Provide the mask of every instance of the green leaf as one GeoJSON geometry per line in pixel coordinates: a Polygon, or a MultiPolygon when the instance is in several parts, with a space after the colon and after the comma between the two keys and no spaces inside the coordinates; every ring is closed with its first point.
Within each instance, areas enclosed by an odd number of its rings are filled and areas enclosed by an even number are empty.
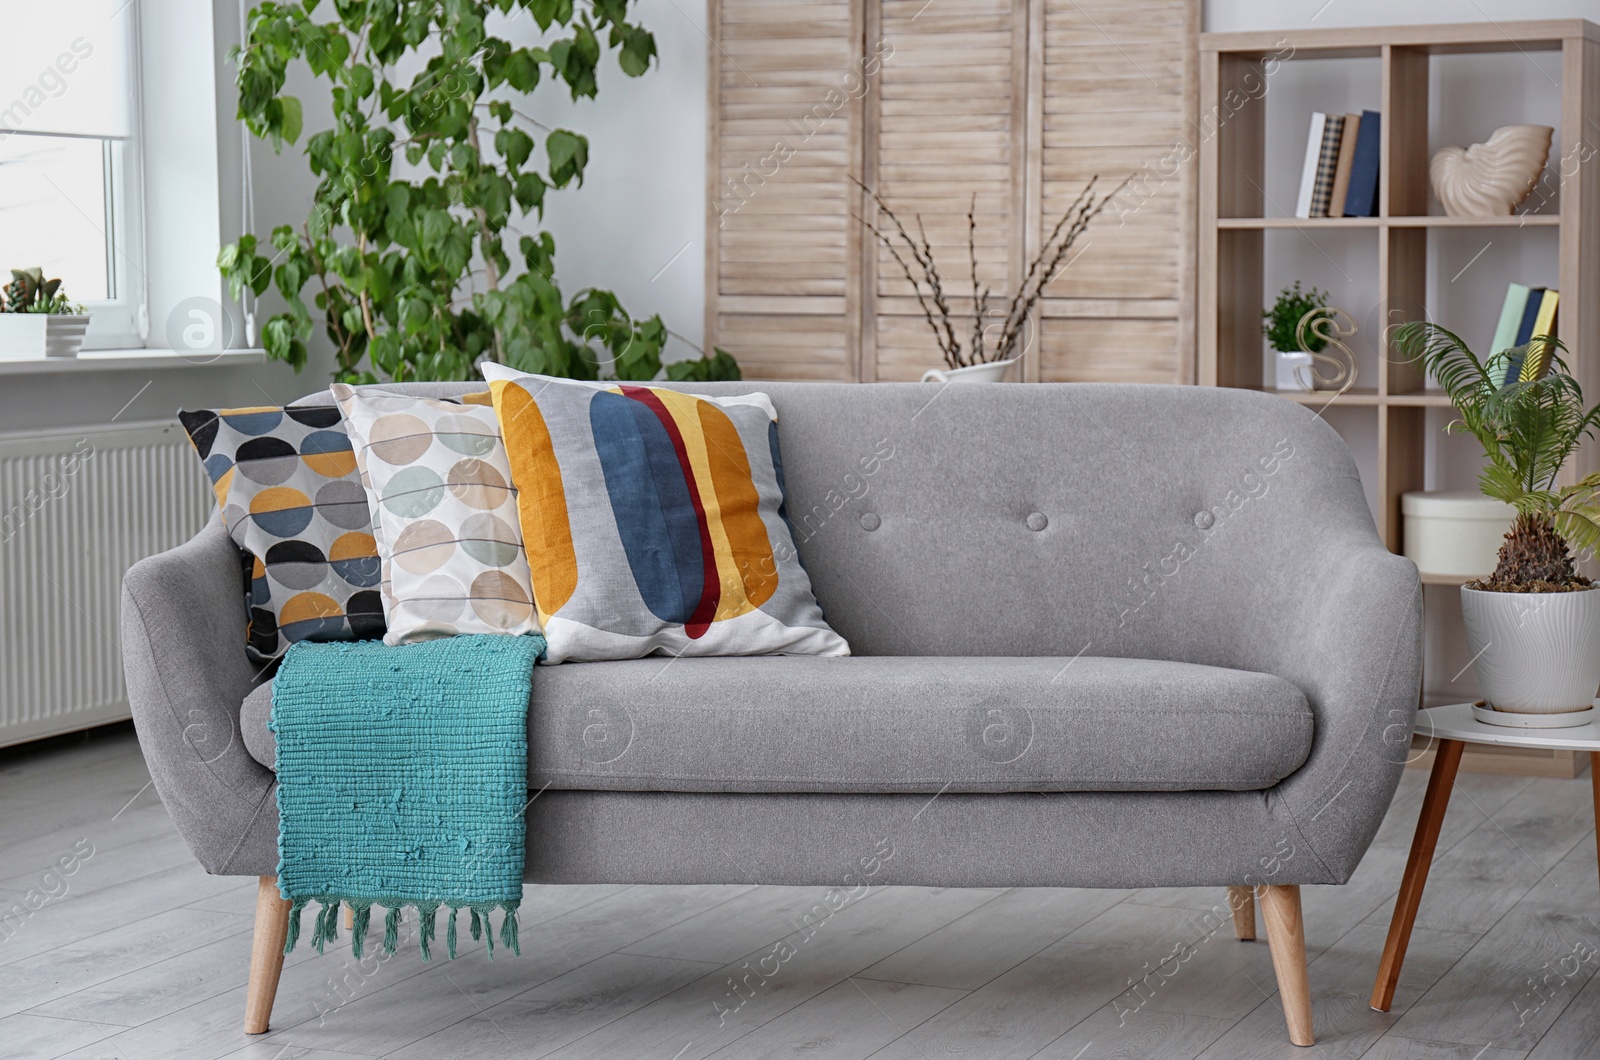
{"type": "Polygon", "coordinates": [[[533,171],[525,171],[518,175],[515,187],[515,198],[524,213],[537,211],[542,215],[545,190],[547,186],[541,175],[533,171]]]}
{"type": "MultiPolygon", "coordinates": [[[[523,93],[531,93],[538,85],[540,78],[540,66],[534,55],[525,49],[519,49],[508,56],[505,63],[506,81],[517,91],[523,93]]],[[[509,104],[505,104],[507,111],[511,109],[509,104]]],[[[510,120],[508,116],[501,120],[510,120]]]]}
{"type": "Polygon", "coordinates": [[[422,237],[426,242],[434,244],[442,244],[447,238],[450,231],[454,226],[454,222],[448,213],[442,210],[432,210],[424,215],[421,231],[422,237]]]}
{"type": "Polygon", "coordinates": [[[283,139],[291,143],[296,142],[302,130],[303,120],[303,113],[301,103],[297,98],[290,96],[279,97],[282,110],[280,133],[283,139]]]}
{"type": "Polygon", "coordinates": [[[294,337],[292,320],[286,315],[277,315],[268,320],[262,330],[263,346],[269,358],[279,360],[289,360],[294,337]]]}
{"type": "Polygon", "coordinates": [[[364,99],[372,94],[374,87],[374,76],[370,67],[363,65],[348,67],[347,80],[354,95],[360,99],[364,99]]]}
{"type": "Polygon", "coordinates": [[[638,27],[631,27],[624,30],[613,32],[613,43],[620,42],[619,65],[625,74],[635,77],[640,76],[648,71],[651,59],[657,54],[655,41],[652,34],[638,27]]]}
{"type": "Polygon", "coordinates": [[[546,140],[546,148],[550,170],[550,183],[559,188],[564,187],[575,178],[581,187],[583,171],[588,158],[588,143],[586,138],[566,130],[558,129],[549,134],[546,140]]]}
{"type": "Polygon", "coordinates": [[[495,138],[495,148],[513,169],[519,168],[525,163],[531,154],[534,145],[531,137],[520,129],[506,128],[497,132],[495,138]]]}

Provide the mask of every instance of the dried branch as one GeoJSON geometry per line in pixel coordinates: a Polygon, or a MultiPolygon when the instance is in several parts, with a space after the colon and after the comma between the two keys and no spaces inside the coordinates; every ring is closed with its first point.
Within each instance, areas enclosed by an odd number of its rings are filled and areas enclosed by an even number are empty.
{"type": "Polygon", "coordinates": [[[858,220],[872,232],[889,252],[902,269],[908,281],[912,286],[925,317],[950,367],[957,367],[951,360],[950,354],[944,343],[944,337],[923,294],[920,284],[913,275],[910,268],[895,246],[892,240],[875,226],[864,218],[857,216],[858,220]]]}
{"type": "Polygon", "coordinates": [[[975,239],[975,221],[976,193],[972,194],[968,214],[969,256],[973,292],[972,355],[972,363],[983,363],[985,359],[983,349],[983,319],[985,312],[988,292],[986,288],[980,295],[975,239]]]}
{"type": "Polygon", "coordinates": [[[960,342],[956,337],[952,323],[948,304],[943,291],[942,277],[934,261],[930,245],[919,213],[915,217],[922,242],[922,251],[926,264],[927,281],[931,290],[933,302],[938,309],[946,339],[945,349],[947,361],[953,361],[949,367],[955,368],[967,366],[968,362],[963,358],[960,342]]]}
{"type": "Polygon", "coordinates": [[[1091,178],[1054,225],[1011,299],[998,340],[986,350],[983,323],[988,311],[991,289],[979,285],[976,243],[976,194],[972,196],[967,217],[969,261],[972,272],[973,302],[972,343],[969,357],[964,357],[960,341],[956,336],[943,282],[919,213],[915,217],[920,241],[913,238],[888,204],[872,189],[851,174],[849,178],[893,224],[894,231],[923,275],[918,279],[894,238],[865,217],[856,217],[891,254],[910,284],[948,366],[952,369],[1010,359],[1026,323],[1045,288],[1059,276],[1071,248],[1110,201],[1133,179],[1131,175],[1109,193],[1097,198],[1094,193],[1098,175],[1091,178]]]}
{"type": "Polygon", "coordinates": [[[1091,179],[1056,225],[1029,269],[1023,283],[1014,296],[996,351],[996,360],[1006,360],[1019,338],[1024,325],[1045,288],[1058,276],[1067,253],[1092,222],[1133,177],[1131,175],[1109,193],[1096,200],[1091,192],[1098,176],[1091,179]],[[1040,277],[1038,267],[1048,259],[1048,263],[1040,277]],[[1064,236],[1060,235],[1063,224],[1068,226],[1064,236]],[[1057,244],[1052,252],[1052,242],[1057,244]]]}

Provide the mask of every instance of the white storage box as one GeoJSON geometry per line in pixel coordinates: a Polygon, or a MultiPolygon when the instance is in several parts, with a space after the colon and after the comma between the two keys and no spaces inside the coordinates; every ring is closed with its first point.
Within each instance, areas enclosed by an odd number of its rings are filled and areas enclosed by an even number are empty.
{"type": "Polygon", "coordinates": [[[1496,567],[1500,545],[1517,511],[1513,506],[1475,491],[1420,491],[1404,493],[1402,499],[1404,554],[1415,563],[1421,573],[1467,579],[1489,575],[1496,567]]]}

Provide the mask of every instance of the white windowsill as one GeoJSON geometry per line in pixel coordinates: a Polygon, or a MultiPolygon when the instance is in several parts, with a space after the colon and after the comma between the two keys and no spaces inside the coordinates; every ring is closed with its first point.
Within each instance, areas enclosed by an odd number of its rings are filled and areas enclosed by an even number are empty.
{"type": "Polygon", "coordinates": [[[0,375],[67,372],[124,369],[150,369],[226,367],[263,363],[267,358],[263,349],[236,349],[213,353],[178,352],[170,349],[132,348],[81,351],[76,358],[59,357],[18,360],[0,360],[0,375]]]}

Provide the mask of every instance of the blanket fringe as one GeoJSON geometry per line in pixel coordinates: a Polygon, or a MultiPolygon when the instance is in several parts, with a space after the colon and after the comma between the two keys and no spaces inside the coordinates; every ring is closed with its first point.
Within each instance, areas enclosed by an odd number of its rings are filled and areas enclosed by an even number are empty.
{"type": "Polygon", "coordinates": [[[383,943],[383,951],[386,956],[392,956],[395,952],[398,940],[398,932],[400,909],[399,904],[388,908],[385,920],[385,927],[383,943]]]}
{"type": "Polygon", "coordinates": [[[301,915],[305,905],[305,901],[295,901],[291,906],[287,928],[286,938],[283,953],[286,955],[291,952],[299,939],[301,928],[301,915]]]}
{"type": "Polygon", "coordinates": [[[512,951],[515,955],[520,956],[520,946],[518,934],[518,911],[521,903],[514,901],[501,904],[504,912],[501,928],[501,943],[512,951]]]}
{"type": "Polygon", "coordinates": [[[483,941],[489,959],[493,959],[496,941],[520,957],[519,918],[520,901],[516,899],[495,902],[452,904],[429,900],[413,901],[338,897],[330,895],[292,899],[283,953],[290,954],[300,939],[302,913],[311,902],[319,903],[321,907],[314,911],[310,943],[323,954],[327,943],[337,939],[341,907],[348,904],[352,912],[351,951],[355,959],[363,958],[374,905],[386,908],[382,946],[384,955],[393,955],[398,949],[401,912],[407,905],[416,910],[419,919],[418,948],[424,962],[432,959],[432,944],[437,940],[437,920],[442,915],[446,918],[445,942],[449,960],[457,956],[458,913],[468,912],[468,928],[473,939],[483,941]],[[491,919],[495,910],[501,911],[502,918],[497,930],[491,919]]]}
{"type": "Polygon", "coordinates": [[[431,961],[431,944],[435,937],[437,912],[439,907],[437,903],[417,905],[420,919],[419,932],[419,948],[421,956],[424,962],[431,961]]]}
{"type": "Polygon", "coordinates": [[[352,955],[358,959],[364,957],[365,942],[370,926],[371,902],[352,902],[351,906],[353,911],[352,930],[352,955]]]}
{"type": "Polygon", "coordinates": [[[331,898],[320,898],[321,907],[316,916],[316,921],[311,942],[320,954],[324,952],[326,942],[337,939],[339,901],[331,898]]]}

